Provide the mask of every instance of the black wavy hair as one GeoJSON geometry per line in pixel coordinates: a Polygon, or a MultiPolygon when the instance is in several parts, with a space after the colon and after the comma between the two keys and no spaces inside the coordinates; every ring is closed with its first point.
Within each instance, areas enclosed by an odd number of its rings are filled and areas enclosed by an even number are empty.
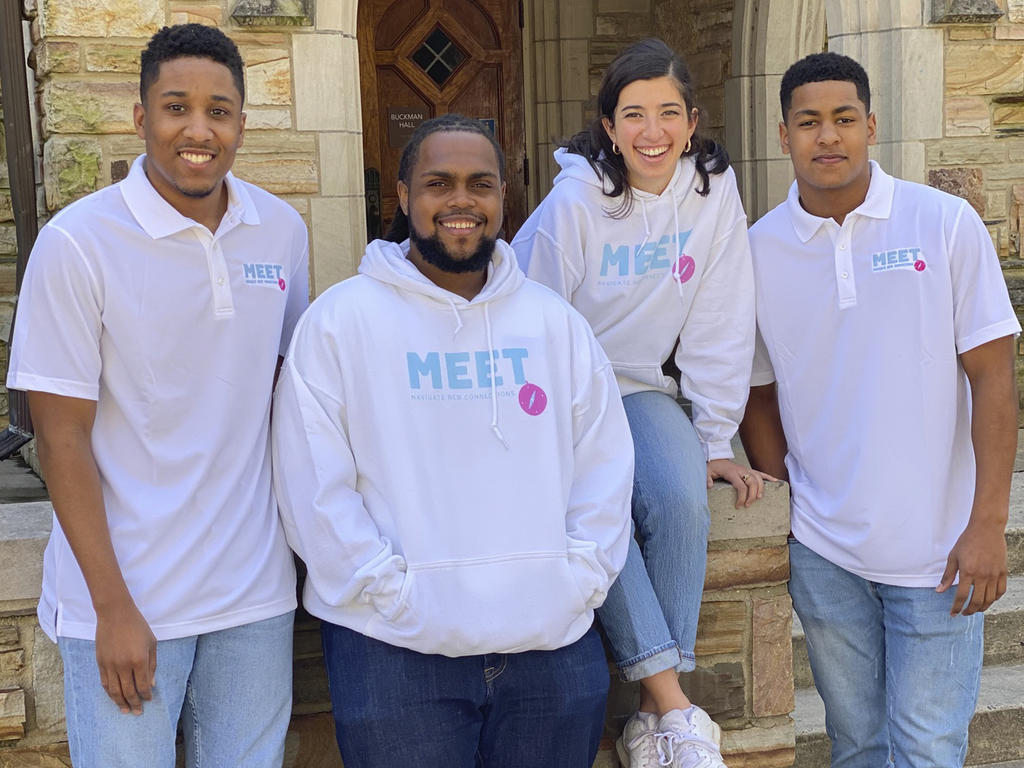
{"type": "Polygon", "coordinates": [[[208,58],[227,67],[230,72],[244,104],[245,97],[244,74],[244,64],[236,44],[218,28],[196,23],[162,27],[150,40],[141,55],[140,88],[140,100],[145,103],[147,90],[159,78],[159,69],[162,62],[182,57],[197,57],[208,58]]]}
{"type": "MultiPolygon", "coordinates": [[[[609,66],[603,78],[598,95],[598,114],[588,127],[560,145],[569,151],[585,157],[600,177],[611,182],[611,190],[604,193],[611,198],[622,197],[621,203],[608,213],[615,218],[624,218],[632,210],[633,194],[628,182],[627,169],[621,155],[616,153],[602,123],[602,117],[614,123],[620,92],[633,81],[654,79],[667,76],[675,80],[686,106],[688,120],[692,109],[702,110],[696,102],[692,76],[682,58],[663,41],[652,38],[639,41],[622,51],[609,66]]],[[[699,128],[692,136],[690,149],[683,154],[693,157],[702,183],[697,193],[705,197],[710,192],[710,174],[721,174],[729,167],[729,158],[725,148],[701,134],[699,128]]]]}
{"type": "Polygon", "coordinates": [[[792,103],[792,93],[797,87],[810,83],[828,81],[841,81],[850,82],[855,85],[858,98],[864,103],[866,112],[870,113],[870,91],[868,75],[861,65],[852,58],[832,52],[824,52],[809,55],[790,66],[783,76],[780,87],[780,100],[782,111],[782,118],[785,122],[792,103]]]}
{"type": "MultiPolygon", "coordinates": [[[[418,160],[421,143],[430,135],[443,132],[457,132],[472,133],[485,136],[494,149],[499,170],[499,178],[503,183],[505,176],[505,159],[503,150],[488,128],[480,121],[458,113],[448,113],[425,121],[416,128],[404,148],[399,161],[398,179],[410,186],[412,170],[418,160]]],[[[407,217],[398,204],[394,217],[388,230],[383,239],[394,242],[402,242],[409,237],[409,229],[407,217]]]]}

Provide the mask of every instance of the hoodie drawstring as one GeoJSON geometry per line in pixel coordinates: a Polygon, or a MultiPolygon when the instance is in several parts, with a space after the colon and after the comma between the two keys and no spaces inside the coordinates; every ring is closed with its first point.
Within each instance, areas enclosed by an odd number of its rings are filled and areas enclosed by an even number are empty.
{"type": "Polygon", "coordinates": [[[678,252],[675,257],[672,267],[672,274],[676,285],[679,298],[683,300],[682,282],[680,279],[680,260],[683,254],[681,246],[679,246],[679,237],[680,233],[678,211],[678,202],[676,198],[675,187],[671,188],[672,204],[674,215],[674,232],[673,237],[678,247],[678,252]]]}
{"type": "Polygon", "coordinates": [[[647,243],[649,241],[651,233],[647,213],[647,208],[645,200],[641,197],[640,199],[642,216],[643,218],[645,235],[636,252],[639,254],[647,243]]]}
{"type": "Polygon", "coordinates": [[[453,339],[457,336],[458,332],[462,329],[463,325],[462,319],[457,307],[452,299],[448,296],[447,300],[456,318],[457,324],[453,334],[453,339]]]}
{"type": "Polygon", "coordinates": [[[498,424],[498,404],[495,381],[497,368],[492,338],[491,325],[489,315],[489,303],[484,303],[483,309],[487,341],[487,347],[491,362],[490,379],[490,383],[492,407],[492,419],[491,428],[496,437],[507,450],[509,447],[503,435],[498,424]]]}

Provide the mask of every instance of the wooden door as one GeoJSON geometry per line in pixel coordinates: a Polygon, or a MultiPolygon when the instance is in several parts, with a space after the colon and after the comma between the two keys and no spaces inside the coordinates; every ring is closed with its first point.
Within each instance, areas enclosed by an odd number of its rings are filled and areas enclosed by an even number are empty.
{"type": "Polygon", "coordinates": [[[397,170],[401,151],[415,126],[426,119],[452,111],[483,120],[502,146],[506,156],[506,190],[504,236],[509,240],[526,218],[526,148],[523,100],[521,0],[360,0],[358,11],[358,32],[368,236],[372,239],[386,233],[397,205],[397,170]]]}

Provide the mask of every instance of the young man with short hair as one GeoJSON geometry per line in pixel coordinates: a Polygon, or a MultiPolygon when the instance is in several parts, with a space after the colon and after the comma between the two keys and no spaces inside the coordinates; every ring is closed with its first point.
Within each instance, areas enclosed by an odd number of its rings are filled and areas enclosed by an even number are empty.
{"type": "Polygon", "coordinates": [[[789,480],[792,494],[791,594],[805,632],[815,683],[824,700],[834,768],[877,768],[888,764],[950,768],[963,765],[982,664],[982,612],[1005,591],[1007,574],[1004,533],[1017,430],[1013,336],[1020,331],[988,231],[965,200],[889,176],[867,154],[877,135],[866,72],[853,60],[833,53],[814,54],[793,65],[782,78],[780,139],[797,175],[787,200],[751,227],[759,335],[750,398],[741,431],[752,465],[789,480]]]}
{"type": "Polygon", "coordinates": [[[613,372],[585,320],[556,294],[524,277],[500,231],[505,190],[501,149],[480,121],[450,114],[419,125],[402,155],[398,185],[404,242],[370,242],[356,276],[325,291],[299,323],[282,369],[273,422],[275,483],[289,542],[309,568],[303,605],[321,620],[338,743],[346,768],[382,768],[398,765],[446,768],[549,766],[591,768],[601,734],[609,673],[592,614],[625,561],[629,534],[633,447],[613,372]]]}
{"type": "Polygon", "coordinates": [[[291,709],[291,649],[295,580],[293,564],[277,515],[270,478],[269,415],[276,366],[308,297],[306,230],[299,216],[284,202],[230,174],[245,128],[242,61],[234,44],[218,29],[192,24],[161,29],[144,49],[134,124],[146,147],[124,180],[66,207],[39,233],[21,290],[8,387],[28,390],[42,464],[57,519],[45,557],[39,624],[61,646],[70,750],[76,768],[174,766],[177,721],[183,714],[187,764],[279,768],[291,709]]]}

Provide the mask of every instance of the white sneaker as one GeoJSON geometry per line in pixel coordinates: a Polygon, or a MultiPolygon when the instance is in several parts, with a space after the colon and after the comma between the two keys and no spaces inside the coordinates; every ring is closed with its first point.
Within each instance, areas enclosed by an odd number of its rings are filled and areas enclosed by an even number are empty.
{"type": "Polygon", "coordinates": [[[719,749],[721,738],[721,729],[701,708],[694,705],[685,710],[671,710],[662,717],[658,724],[655,739],[655,747],[659,766],[668,766],[672,768],[726,768],[719,749]]]}
{"type": "Polygon", "coordinates": [[[656,714],[637,711],[627,722],[622,734],[616,742],[616,749],[622,768],[659,768],[659,757],[656,746],[657,727],[660,721],[656,714]]]}

